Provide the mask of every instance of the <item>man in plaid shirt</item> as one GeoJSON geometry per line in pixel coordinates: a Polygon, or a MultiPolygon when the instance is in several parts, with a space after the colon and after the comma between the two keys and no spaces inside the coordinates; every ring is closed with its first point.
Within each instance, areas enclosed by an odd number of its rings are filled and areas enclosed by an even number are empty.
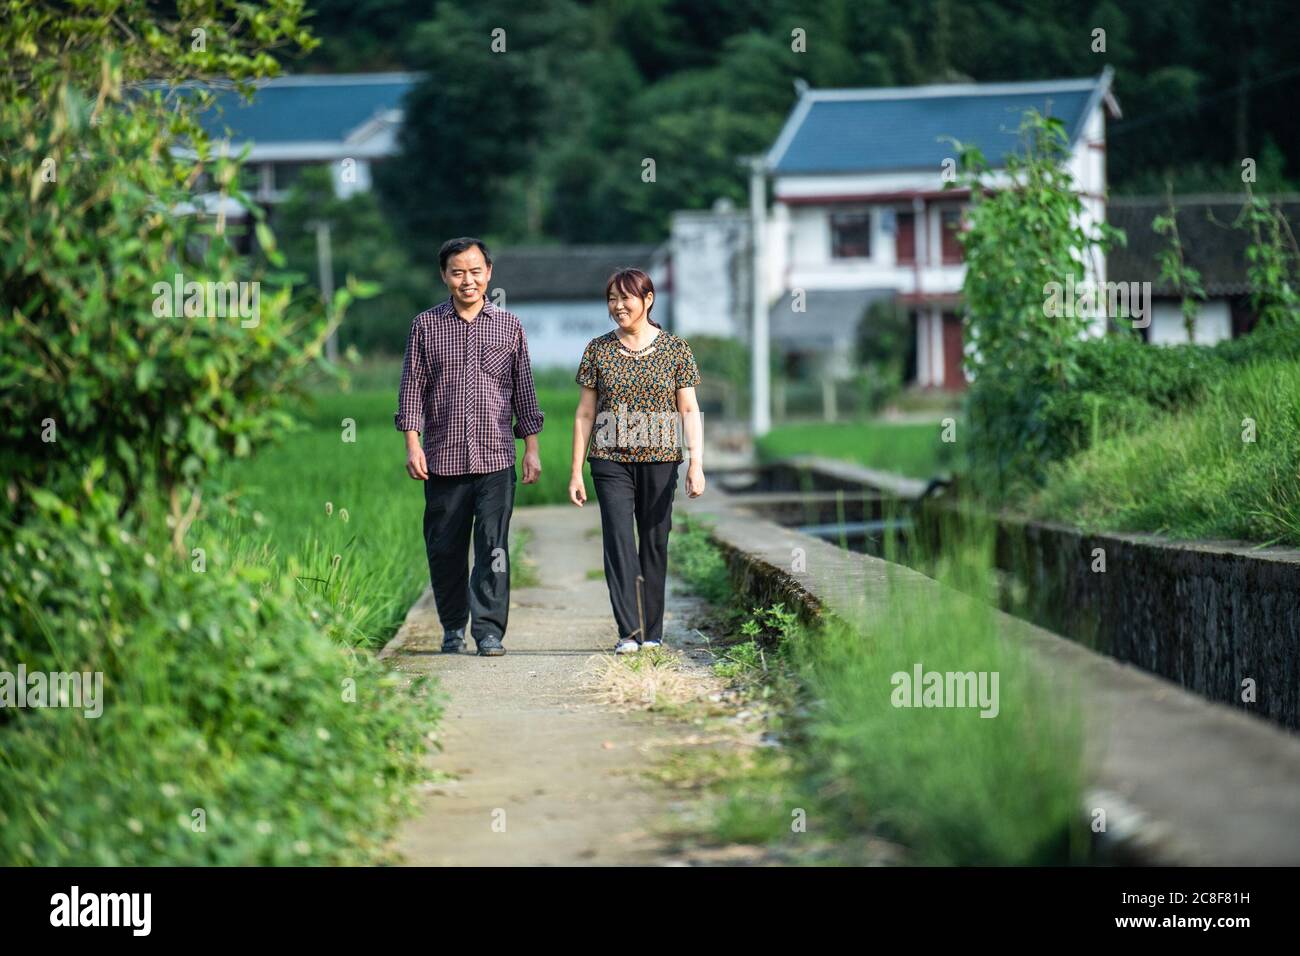
{"type": "Polygon", "coordinates": [[[414,317],[406,348],[394,426],[406,435],[408,475],[425,483],[424,536],[431,583],[444,633],[442,652],[457,653],[465,648],[464,631],[469,620],[480,656],[501,656],[509,606],[508,534],[516,481],[515,438],[524,440],[523,483],[536,483],[541,471],[537,437],[544,420],[537,401],[524,331],[517,317],[486,299],[493,260],[484,242],[470,237],[446,241],[439,253],[441,275],[450,292],[450,299],[414,317]],[[472,573],[466,559],[472,532],[474,556],[472,573]]]}

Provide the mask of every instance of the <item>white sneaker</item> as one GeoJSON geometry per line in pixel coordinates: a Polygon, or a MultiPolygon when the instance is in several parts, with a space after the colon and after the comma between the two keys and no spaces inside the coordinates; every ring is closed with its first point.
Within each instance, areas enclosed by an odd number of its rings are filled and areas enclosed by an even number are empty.
{"type": "Polygon", "coordinates": [[[642,643],[642,648],[657,648],[661,647],[661,641],[653,640],[647,640],[642,643]]]}
{"type": "Polygon", "coordinates": [[[614,650],[614,653],[619,655],[639,652],[640,646],[635,640],[629,639],[625,639],[619,641],[614,650]]]}

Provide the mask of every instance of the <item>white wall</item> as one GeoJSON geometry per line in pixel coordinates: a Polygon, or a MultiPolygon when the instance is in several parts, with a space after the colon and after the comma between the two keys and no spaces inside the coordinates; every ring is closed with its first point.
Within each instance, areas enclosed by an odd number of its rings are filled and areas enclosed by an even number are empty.
{"type": "MultiPolygon", "coordinates": [[[[572,369],[575,374],[585,346],[593,338],[614,328],[605,303],[599,299],[599,289],[591,301],[557,302],[526,302],[508,301],[505,307],[519,317],[526,333],[531,361],[536,368],[559,366],[572,369]]],[[[657,318],[661,302],[657,299],[654,313],[657,318]]]]}
{"type": "MultiPolygon", "coordinates": [[[[911,264],[897,264],[895,234],[887,227],[888,212],[912,212],[914,207],[908,202],[848,205],[799,205],[785,207],[784,219],[788,221],[784,279],[776,294],[787,288],[818,289],[889,288],[905,293],[917,292],[917,269],[911,264]],[[872,216],[871,256],[867,258],[843,259],[832,258],[831,213],[870,209],[872,216]]],[[[925,257],[920,271],[921,289],[928,293],[954,293],[960,290],[964,277],[964,264],[941,265],[940,209],[960,202],[947,201],[942,203],[927,203],[925,218],[917,224],[918,240],[924,243],[925,257]]]]}
{"type": "MultiPolygon", "coordinates": [[[[1106,205],[1104,197],[1107,192],[1105,137],[1105,105],[1100,100],[1085,122],[1084,130],[1072,149],[1067,168],[1081,197],[1084,211],[1079,224],[1089,233],[1095,233],[1097,226],[1106,220],[1106,205]]],[[[1106,263],[1104,255],[1096,254],[1085,262],[1085,276],[1099,285],[1106,281],[1106,263]]],[[[1090,324],[1089,333],[1100,337],[1106,334],[1107,325],[1105,317],[1099,317],[1090,324]]]]}
{"type": "MultiPolygon", "coordinates": [[[[1148,332],[1150,342],[1158,345],[1187,344],[1187,339],[1180,304],[1176,301],[1155,301],[1152,308],[1152,320],[1148,332]]],[[[1201,304],[1197,317],[1195,329],[1195,343],[1209,345],[1231,337],[1231,318],[1228,301],[1221,299],[1214,299],[1201,304]]]]}
{"type": "Polygon", "coordinates": [[[789,261],[791,272],[811,266],[820,266],[829,261],[831,257],[830,239],[827,218],[828,212],[826,207],[801,205],[789,207],[789,261]]]}
{"type": "MultiPolygon", "coordinates": [[[[747,214],[734,212],[724,213],[679,212],[673,215],[671,239],[673,291],[673,320],[676,332],[684,336],[698,333],[725,336],[743,336],[751,318],[745,311],[748,299],[746,285],[751,274],[749,262],[749,223],[747,214]]],[[[656,310],[661,324],[668,310],[656,310]]]]}
{"type": "Polygon", "coordinates": [[[776,177],[773,189],[776,199],[812,198],[830,196],[863,195],[873,193],[925,192],[941,190],[944,185],[941,169],[930,170],[869,173],[790,175],[776,177]]]}

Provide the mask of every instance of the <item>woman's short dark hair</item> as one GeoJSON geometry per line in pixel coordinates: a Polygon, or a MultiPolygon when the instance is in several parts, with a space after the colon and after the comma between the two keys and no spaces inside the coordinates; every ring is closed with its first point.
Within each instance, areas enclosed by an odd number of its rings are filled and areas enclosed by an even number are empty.
{"type": "MultiPolygon", "coordinates": [[[[648,294],[655,294],[654,285],[648,274],[642,270],[634,268],[622,268],[613,273],[607,282],[605,291],[607,300],[611,291],[616,288],[622,293],[633,295],[644,300],[648,294]]],[[[650,324],[658,328],[663,328],[649,316],[655,303],[651,302],[646,317],[650,324]]]]}
{"type": "Polygon", "coordinates": [[[483,255],[486,265],[491,267],[493,260],[488,248],[482,240],[472,237],[461,237],[448,240],[442,244],[439,253],[439,264],[440,272],[445,271],[447,263],[450,258],[463,252],[476,245],[483,255]]]}

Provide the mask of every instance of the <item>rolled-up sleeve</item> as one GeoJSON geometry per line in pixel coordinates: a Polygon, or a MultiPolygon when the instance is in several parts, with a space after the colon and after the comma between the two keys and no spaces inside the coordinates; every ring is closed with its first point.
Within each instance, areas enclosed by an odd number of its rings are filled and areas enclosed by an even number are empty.
{"type": "Polygon", "coordinates": [[[396,429],[403,432],[413,431],[422,433],[424,429],[424,408],[427,383],[426,364],[424,360],[419,332],[420,323],[418,316],[412,324],[404,356],[398,399],[398,410],[394,418],[396,429]]]}
{"type": "Polygon", "coordinates": [[[514,437],[521,439],[542,431],[544,416],[538,404],[525,332],[520,325],[519,330],[519,344],[515,351],[513,407],[515,422],[513,429],[514,437]]]}

